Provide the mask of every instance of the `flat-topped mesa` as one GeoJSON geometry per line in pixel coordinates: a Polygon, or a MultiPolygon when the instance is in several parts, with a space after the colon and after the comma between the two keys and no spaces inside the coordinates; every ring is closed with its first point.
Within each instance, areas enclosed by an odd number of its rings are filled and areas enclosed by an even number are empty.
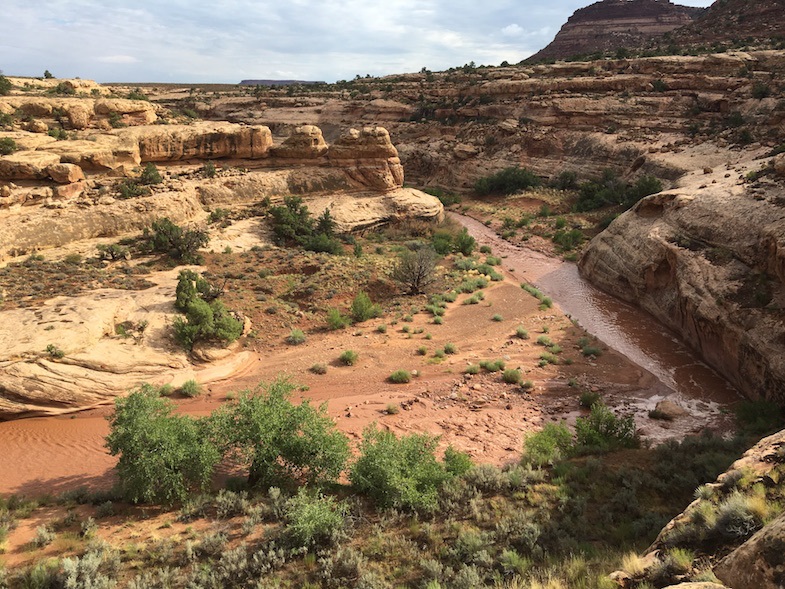
{"type": "Polygon", "coordinates": [[[677,5],[667,0],[603,0],[576,11],[562,27],[550,44],[527,60],[530,63],[552,59],[563,59],[577,55],[614,50],[624,47],[633,47],[641,45],[644,41],[662,36],[666,33],[691,23],[698,16],[703,13],[704,9],[677,5]]]}

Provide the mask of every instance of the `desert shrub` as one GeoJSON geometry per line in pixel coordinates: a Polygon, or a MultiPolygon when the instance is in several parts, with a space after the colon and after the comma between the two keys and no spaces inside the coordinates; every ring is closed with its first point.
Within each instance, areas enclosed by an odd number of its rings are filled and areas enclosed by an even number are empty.
{"type": "Polygon", "coordinates": [[[125,179],[117,184],[116,188],[118,197],[122,199],[136,198],[143,196],[147,196],[151,194],[150,189],[133,179],[125,179]]]}
{"type": "Polygon", "coordinates": [[[13,86],[10,80],[9,81],[4,75],[0,74],[0,96],[4,96],[10,93],[13,86]]]}
{"type": "Polygon", "coordinates": [[[771,89],[769,85],[761,81],[757,81],[753,86],[751,92],[753,98],[760,100],[769,97],[771,94],[771,89]]]}
{"type": "Polygon", "coordinates": [[[597,392],[587,391],[583,391],[579,397],[579,406],[589,409],[599,402],[601,398],[600,394],[597,392]]]}
{"type": "Polygon", "coordinates": [[[471,364],[464,369],[464,373],[467,374],[475,375],[480,373],[481,367],[480,365],[475,364],[471,364]]]}
{"type": "Polygon", "coordinates": [[[327,373],[327,368],[326,364],[319,363],[312,365],[309,370],[309,371],[315,374],[322,375],[327,373]]]}
{"type": "Polygon", "coordinates": [[[332,330],[342,329],[346,327],[350,324],[350,319],[347,317],[341,314],[339,310],[335,308],[329,308],[326,317],[328,328],[332,330]]]}
{"type": "Polygon", "coordinates": [[[284,379],[280,378],[268,384],[262,384],[253,391],[242,393],[237,400],[220,408],[210,418],[210,429],[217,442],[239,464],[248,469],[248,482],[252,485],[269,485],[281,482],[303,481],[319,484],[337,479],[342,471],[349,455],[348,439],[337,430],[324,405],[314,409],[306,398],[300,405],[294,405],[289,398],[296,386],[284,379]]]}
{"type": "Polygon", "coordinates": [[[577,211],[582,212],[589,211],[611,205],[620,205],[627,209],[644,197],[659,192],[663,189],[661,181],[652,176],[642,176],[633,185],[622,180],[612,170],[606,170],[600,179],[582,183],[579,187],[579,196],[575,206],[577,211]]]}
{"type": "Polygon", "coordinates": [[[454,250],[466,256],[471,255],[476,245],[476,240],[469,234],[467,229],[463,228],[454,239],[454,250]]]}
{"type": "Polygon", "coordinates": [[[580,229],[573,229],[568,231],[562,230],[556,231],[552,238],[552,241],[559,246],[562,251],[569,251],[581,245],[585,237],[583,233],[580,229]]]}
{"type": "Polygon", "coordinates": [[[104,260],[109,260],[114,261],[122,259],[130,259],[130,251],[128,247],[117,244],[111,244],[107,245],[103,244],[96,245],[99,259],[104,260]]]}
{"type": "Polygon", "coordinates": [[[358,358],[358,352],[351,350],[345,350],[339,357],[339,361],[343,364],[347,366],[352,366],[357,362],[358,358]]]}
{"type": "Polygon", "coordinates": [[[215,177],[217,173],[217,169],[215,165],[212,161],[206,161],[202,167],[202,170],[201,170],[205,177],[210,178],[215,177]]]}
{"type": "Polygon", "coordinates": [[[637,436],[635,423],[632,416],[621,418],[617,417],[607,406],[597,403],[592,406],[590,416],[583,418],[579,417],[576,421],[576,449],[581,453],[589,453],[602,452],[622,448],[634,448],[639,446],[639,440],[637,436]]]}
{"type": "Polygon", "coordinates": [[[516,167],[511,167],[486,177],[481,178],[476,181],[474,187],[475,192],[481,196],[492,194],[501,194],[506,195],[530,188],[539,186],[541,182],[539,177],[528,169],[516,167]]]}
{"type": "Polygon", "coordinates": [[[522,377],[520,370],[514,369],[506,369],[503,373],[502,378],[505,383],[512,384],[516,384],[520,383],[522,377]]]}
{"type": "Polygon", "coordinates": [[[372,318],[380,317],[382,311],[380,306],[372,302],[368,294],[363,291],[359,291],[353,300],[351,307],[351,313],[352,319],[356,322],[362,322],[372,318]]]}
{"type": "Polygon", "coordinates": [[[65,356],[65,352],[54,344],[47,344],[46,351],[50,358],[55,359],[60,359],[65,356]]]}
{"type": "Polygon", "coordinates": [[[503,320],[503,316],[499,314],[494,314],[491,319],[495,322],[502,322],[503,320]]]}
{"type": "Polygon", "coordinates": [[[142,184],[148,186],[162,183],[162,178],[155,164],[149,161],[145,166],[140,175],[139,180],[142,184]]]}
{"type": "Polygon", "coordinates": [[[204,247],[209,241],[209,236],[205,231],[197,230],[185,230],[164,217],[153,222],[151,228],[144,228],[143,239],[150,251],[167,254],[174,259],[186,263],[200,263],[201,257],[198,253],[199,248],[204,247]]]}
{"type": "Polygon", "coordinates": [[[390,382],[397,384],[403,384],[411,382],[411,372],[404,370],[395,370],[389,377],[390,382]]]}
{"type": "Polygon", "coordinates": [[[105,441],[111,455],[119,456],[117,467],[120,490],[126,500],[133,502],[158,502],[168,504],[183,500],[193,491],[206,488],[220,455],[218,450],[205,434],[204,422],[182,415],[173,415],[174,406],[170,401],[160,398],[153,387],[144,386],[126,397],[115,400],[115,410],[109,417],[110,432],[105,441]]]}
{"type": "Polygon", "coordinates": [[[295,196],[285,196],[283,205],[270,208],[270,214],[274,233],[279,242],[297,244],[311,251],[335,254],[342,253],[344,248],[334,234],[335,224],[327,208],[315,222],[302,198],[295,196]]]}
{"type": "Polygon", "coordinates": [[[193,398],[201,395],[203,390],[201,385],[194,379],[190,379],[182,384],[180,391],[184,396],[193,398]]]}
{"type": "Polygon", "coordinates": [[[316,494],[301,487],[297,494],[287,501],[285,510],[286,526],[286,533],[293,539],[294,543],[300,546],[329,545],[334,543],[341,536],[346,524],[346,504],[337,502],[334,497],[316,494]]]}
{"type": "Polygon", "coordinates": [[[539,466],[555,463],[568,455],[571,450],[573,442],[573,435],[564,423],[557,424],[547,423],[540,432],[534,433],[527,436],[524,441],[524,449],[521,463],[539,466]]]}
{"type": "Polygon", "coordinates": [[[298,329],[292,329],[289,334],[286,338],[286,342],[292,345],[299,345],[305,342],[306,338],[305,334],[302,330],[298,329]]]}
{"type": "Polygon", "coordinates": [[[8,137],[0,138],[0,155],[9,155],[18,150],[18,147],[16,143],[12,138],[8,137]]]}
{"type": "Polygon", "coordinates": [[[443,465],[438,462],[434,454],[438,438],[424,434],[413,434],[400,437],[389,431],[381,431],[373,424],[364,431],[362,441],[359,447],[360,455],[350,472],[350,481],[358,491],[367,495],[381,507],[390,507],[426,513],[435,511],[438,505],[438,490],[443,481],[449,476],[443,465]]]}
{"type": "Polygon", "coordinates": [[[458,353],[457,352],[457,348],[454,343],[449,342],[444,345],[443,349],[445,354],[450,354],[450,355],[458,353]]]}
{"type": "Polygon", "coordinates": [[[393,269],[392,278],[406,288],[409,294],[420,294],[431,284],[436,280],[436,270],[437,255],[433,248],[426,246],[422,246],[412,250],[407,250],[401,253],[393,269]]]}
{"type": "Polygon", "coordinates": [[[752,495],[746,495],[738,491],[734,491],[721,503],[717,506],[716,519],[712,531],[725,538],[736,539],[745,539],[762,527],[770,509],[766,502],[765,498],[752,495]]]}
{"type": "Polygon", "coordinates": [[[187,350],[191,350],[196,342],[203,341],[213,341],[231,343],[241,336],[243,328],[243,323],[234,317],[218,299],[209,303],[201,299],[195,299],[186,305],[185,317],[176,317],[173,322],[175,339],[187,350]]]}
{"type": "Polygon", "coordinates": [[[550,181],[550,185],[554,188],[562,190],[572,190],[577,188],[577,172],[564,170],[557,176],[550,181]]]}
{"type": "Polygon", "coordinates": [[[520,326],[516,328],[516,337],[520,338],[521,339],[529,339],[529,335],[528,330],[527,330],[522,326],[520,326]]]}
{"type": "Polygon", "coordinates": [[[45,525],[41,525],[36,528],[36,532],[33,540],[33,544],[37,547],[41,548],[50,544],[54,541],[56,535],[53,530],[49,527],[45,525]]]}
{"type": "Polygon", "coordinates": [[[469,454],[456,450],[451,445],[444,451],[444,465],[447,472],[452,475],[457,476],[463,476],[473,468],[473,462],[469,454]]]}
{"type": "Polygon", "coordinates": [[[480,362],[480,367],[488,372],[498,372],[504,370],[505,364],[502,359],[497,359],[495,360],[486,360],[480,362]]]}
{"type": "Polygon", "coordinates": [[[778,405],[770,401],[762,400],[755,401],[744,401],[738,404],[735,410],[737,422],[744,431],[756,435],[763,435],[771,433],[776,430],[781,428],[783,421],[783,409],[778,405]]]}
{"type": "Polygon", "coordinates": [[[461,203],[461,197],[456,194],[448,192],[438,187],[425,187],[422,191],[433,196],[434,196],[446,207],[456,204],[461,203]]]}

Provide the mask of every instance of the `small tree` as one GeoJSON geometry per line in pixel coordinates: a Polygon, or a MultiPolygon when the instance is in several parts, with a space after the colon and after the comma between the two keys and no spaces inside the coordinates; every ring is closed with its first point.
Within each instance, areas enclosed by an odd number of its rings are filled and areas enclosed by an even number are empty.
{"type": "Polygon", "coordinates": [[[10,94],[12,87],[12,83],[4,76],[0,74],[0,95],[4,96],[10,94]]]}
{"type": "Polygon", "coordinates": [[[434,457],[438,438],[427,434],[412,434],[398,438],[391,431],[381,431],[373,425],[364,431],[363,439],[360,445],[360,456],[351,471],[350,479],[355,488],[369,496],[381,507],[391,507],[428,513],[435,511],[438,504],[438,491],[443,481],[450,476],[443,465],[434,457]]]}
{"type": "Polygon", "coordinates": [[[393,279],[405,286],[410,294],[419,294],[424,292],[425,288],[436,280],[435,270],[437,261],[437,254],[430,246],[422,246],[413,251],[405,251],[400,256],[392,274],[393,279]]]}
{"type": "Polygon", "coordinates": [[[217,440],[237,461],[248,469],[248,481],[253,485],[293,482],[323,483],[335,480],[342,472],[349,456],[349,445],[347,437],[337,430],[324,405],[316,409],[306,399],[299,405],[293,405],[289,398],[295,386],[286,380],[280,378],[267,385],[261,385],[254,393],[246,392],[235,402],[218,410],[212,417],[212,429],[217,440]]]}
{"type": "Polygon", "coordinates": [[[205,231],[197,230],[186,230],[175,224],[169,219],[165,217],[153,222],[151,228],[145,228],[143,235],[149,249],[155,252],[164,253],[177,260],[187,263],[198,263],[201,259],[198,253],[199,248],[204,247],[209,241],[209,236],[205,231]]]}
{"type": "Polygon", "coordinates": [[[361,290],[355,297],[351,306],[351,313],[353,321],[358,322],[362,322],[372,318],[380,317],[381,313],[381,308],[378,304],[374,304],[367,293],[361,290]]]}
{"type": "Polygon", "coordinates": [[[43,77],[46,79],[53,79],[54,77],[52,73],[51,73],[48,69],[44,71],[43,77]]]}
{"type": "Polygon", "coordinates": [[[158,502],[169,504],[184,500],[190,492],[207,488],[215,466],[220,458],[219,452],[206,436],[203,428],[204,422],[185,416],[172,414],[174,406],[170,401],[160,398],[156,389],[149,385],[143,385],[139,390],[132,392],[128,397],[115,400],[115,413],[108,417],[110,424],[110,432],[106,439],[106,445],[112,455],[120,455],[117,467],[122,492],[125,498],[132,502],[158,502]]]}

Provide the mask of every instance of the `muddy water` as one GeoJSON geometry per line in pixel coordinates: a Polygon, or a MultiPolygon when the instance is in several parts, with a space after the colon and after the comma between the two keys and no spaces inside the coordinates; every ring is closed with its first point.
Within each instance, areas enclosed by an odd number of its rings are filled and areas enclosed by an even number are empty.
{"type": "Polygon", "coordinates": [[[643,311],[597,289],[581,277],[575,264],[564,263],[529,249],[512,244],[501,238],[486,226],[472,218],[450,213],[453,218],[463,224],[481,245],[489,245],[497,256],[503,257],[503,266],[512,270],[519,279],[533,283],[556,302],[560,308],[574,319],[584,328],[608,345],[651,373],[668,389],[687,404],[697,401],[723,405],[739,401],[742,397],[729,383],[697,358],[695,354],[672,333],[643,311]]]}

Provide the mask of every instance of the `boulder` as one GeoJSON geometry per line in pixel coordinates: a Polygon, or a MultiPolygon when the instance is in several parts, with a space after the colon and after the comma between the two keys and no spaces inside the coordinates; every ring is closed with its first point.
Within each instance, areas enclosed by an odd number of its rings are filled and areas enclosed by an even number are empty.
{"type": "Polygon", "coordinates": [[[46,172],[51,179],[60,184],[67,184],[77,182],[85,179],[84,173],[80,167],[74,164],[64,163],[58,163],[47,167],[46,172]]]}
{"type": "Polygon", "coordinates": [[[294,159],[313,159],[321,157],[327,153],[328,147],[324,140],[321,129],[313,125],[304,125],[296,128],[292,134],[284,141],[282,145],[272,148],[270,153],[275,157],[294,159]]]}
{"type": "Polygon", "coordinates": [[[118,136],[138,146],[141,162],[175,161],[186,159],[211,159],[224,158],[255,159],[267,157],[272,141],[272,134],[267,126],[246,126],[227,123],[199,123],[191,126],[181,125],[153,126],[128,128],[117,132],[118,136]]]}
{"type": "Polygon", "coordinates": [[[21,125],[25,130],[34,133],[48,133],[49,129],[48,125],[44,122],[39,120],[33,120],[21,125]]]}
{"type": "Polygon", "coordinates": [[[754,535],[746,542],[722,560],[714,569],[715,575],[727,585],[736,589],[781,589],[785,580],[785,513],[754,535]]]}
{"type": "Polygon", "coordinates": [[[675,419],[689,414],[683,407],[668,399],[664,399],[656,403],[655,410],[666,419],[675,419]]]}
{"type": "Polygon", "coordinates": [[[398,158],[398,153],[390,139],[389,133],[384,127],[366,127],[359,131],[351,128],[346,132],[329,148],[328,157],[332,159],[367,159],[398,158]]]}
{"type": "Polygon", "coordinates": [[[79,130],[87,128],[90,124],[93,113],[91,109],[88,109],[87,105],[79,102],[68,103],[65,108],[65,112],[71,128],[79,130]]]}
{"type": "Polygon", "coordinates": [[[776,156],[773,160],[773,167],[776,174],[781,177],[785,177],[785,152],[776,156]]]}
{"type": "Polygon", "coordinates": [[[7,156],[0,157],[0,179],[9,180],[42,180],[48,178],[48,173],[47,169],[51,166],[60,163],[60,157],[55,154],[36,151],[19,151],[7,156]]]}

